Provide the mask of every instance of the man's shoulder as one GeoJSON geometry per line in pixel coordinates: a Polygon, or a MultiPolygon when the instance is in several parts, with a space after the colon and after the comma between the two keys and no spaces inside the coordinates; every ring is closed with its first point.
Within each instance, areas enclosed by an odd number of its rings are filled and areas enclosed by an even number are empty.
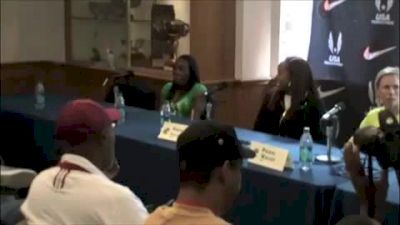
{"type": "Polygon", "coordinates": [[[196,211],[193,214],[186,210],[183,212],[177,208],[168,206],[159,206],[154,212],[150,214],[145,223],[145,225],[157,225],[164,224],[162,225],[177,224],[186,224],[188,223],[196,225],[204,224],[221,225],[229,225],[229,223],[222,219],[212,214],[204,214],[200,216],[196,211]]]}
{"type": "Polygon", "coordinates": [[[127,187],[117,183],[111,180],[104,178],[103,178],[98,177],[94,179],[98,179],[97,182],[98,182],[97,187],[97,188],[101,189],[105,192],[109,193],[112,197],[113,198],[123,198],[135,196],[133,192],[127,187]]]}
{"type": "Polygon", "coordinates": [[[40,184],[40,183],[44,182],[49,179],[54,179],[54,177],[57,173],[59,169],[56,167],[51,167],[42,171],[36,175],[31,184],[31,186],[36,184],[40,184]]]}
{"type": "Polygon", "coordinates": [[[219,217],[214,216],[214,217],[207,218],[207,221],[211,222],[210,223],[210,224],[221,225],[230,225],[230,223],[229,223],[223,219],[219,217]]]}
{"type": "MultiPolygon", "coordinates": [[[[73,171],[68,174],[66,182],[70,176],[76,184],[74,185],[85,186],[89,186],[94,187],[96,191],[92,194],[98,194],[102,193],[104,198],[108,196],[113,198],[117,197],[118,198],[122,198],[131,197],[135,195],[133,193],[129,188],[115,182],[105,177],[96,174],[86,173],[78,171],[73,171]]],[[[43,171],[36,176],[32,183],[33,186],[40,186],[46,183],[53,182],[60,170],[58,167],[53,167],[43,171]]]]}

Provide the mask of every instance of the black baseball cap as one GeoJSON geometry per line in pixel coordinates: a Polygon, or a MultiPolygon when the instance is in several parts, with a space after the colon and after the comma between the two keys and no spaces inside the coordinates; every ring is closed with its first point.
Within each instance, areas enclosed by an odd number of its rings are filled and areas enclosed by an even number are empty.
{"type": "Polygon", "coordinates": [[[204,120],[192,124],[178,137],[177,144],[177,148],[179,155],[179,162],[185,161],[186,163],[185,169],[190,170],[196,170],[201,171],[213,169],[223,164],[227,160],[235,160],[239,159],[252,158],[255,156],[255,152],[242,146],[236,135],[234,128],[230,126],[220,124],[214,121],[204,120]]]}

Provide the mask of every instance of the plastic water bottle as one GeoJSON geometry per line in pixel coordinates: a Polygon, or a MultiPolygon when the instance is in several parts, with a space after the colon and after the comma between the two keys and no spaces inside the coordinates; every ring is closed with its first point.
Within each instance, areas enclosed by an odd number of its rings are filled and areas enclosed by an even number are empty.
{"type": "Polygon", "coordinates": [[[121,115],[121,117],[120,121],[117,122],[119,123],[124,123],[126,119],[126,116],[125,101],[122,93],[118,92],[115,96],[115,109],[116,107],[119,111],[121,115]]]}
{"type": "Polygon", "coordinates": [[[171,119],[171,111],[172,111],[170,102],[168,101],[166,101],[162,106],[160,112],[160,118],[161,126],[163,126],[164,122],[170,121],[171,119]]]}
{"type": "Polygon", "coordinates": [[[115,56],[112,50],[108,48],[106,49],[107,59],[108,63],[111,69],[115,70],[116,69],[115,62],[115,56]]]}
{"type": "Polygon", "coordinates": [[[35,88],[35,109],[40,110],[44,109],[45,107],[45,89],[43,84],[40,80],[36,85],[35,88]]]}
{"type": "Polygon", "coordinates": [[[306,171],[310,170],[313,162],[313,155],[312,151],[313,147],[313,142],[312,137],[310,133],[310,128],[308,127],[304,127],[303,133],[300,139],[300,169],[304,171],[306,171]]]}
{"type": "Polygon", "coordinates": [[[212,118],[211,119],[212,108],[212,104],[211,102],[207,102],[206,105],[206,118],[207,120],[211,120],[212,118]]]}
{"type": "Polygon", "coordinates": [[[213,105],[211,101],[211,98],[207,92],[205,94],[206,103],[205,110],[206,115],[204,116],[206,116],[206,120],[210,120],[212,119],[211,117],[212,109],[213,105]]]}
{"type": "Polygon", "coordinates": [[[116,84],[113,88],[114,100],[115,103],[117,99],[120,92],[119,88],[116,84]]]}

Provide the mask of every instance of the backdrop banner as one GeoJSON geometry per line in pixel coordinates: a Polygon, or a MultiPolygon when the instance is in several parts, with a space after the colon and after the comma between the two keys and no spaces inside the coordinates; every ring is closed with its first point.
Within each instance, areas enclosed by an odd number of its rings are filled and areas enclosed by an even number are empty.
{"type": "Polygon", "coordinates": [[[312,28],[308,59],[318,83],[320,94],[325,104],[326,109],[332,108],[336,102],[343,101],[348,108],[340,115],[341,127],[337,144],[342,145],[345,140],[350,137],[366,113],[373,105],[369,96],[369,86],[373,84],[374,79],[378,71],[387,66],[399,66],[399,0],[315,0],[313,5],[312,28]]]}

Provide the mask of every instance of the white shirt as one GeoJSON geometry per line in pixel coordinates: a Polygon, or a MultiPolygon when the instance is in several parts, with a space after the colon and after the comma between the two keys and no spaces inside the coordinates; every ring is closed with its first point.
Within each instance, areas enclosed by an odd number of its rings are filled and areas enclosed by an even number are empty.
{"type": "Polygon", "coordinates": [[[28,224],[52,225],[75,224],[87,225],[98,224],[113,224],[111,225],[123,224],[142,225],[149,215],[140,199],[133,193],[128,188],[114,182],[108,178],[88,160],[80,156],[71,154],[66,154],[62,156],[61,162],[66,161],[82,168],[87,171],[61,169],[60,167],[53,167],[42,172],[33,180],[27,197],[21,208],[21,210],[26,219],[28,224]]]}

